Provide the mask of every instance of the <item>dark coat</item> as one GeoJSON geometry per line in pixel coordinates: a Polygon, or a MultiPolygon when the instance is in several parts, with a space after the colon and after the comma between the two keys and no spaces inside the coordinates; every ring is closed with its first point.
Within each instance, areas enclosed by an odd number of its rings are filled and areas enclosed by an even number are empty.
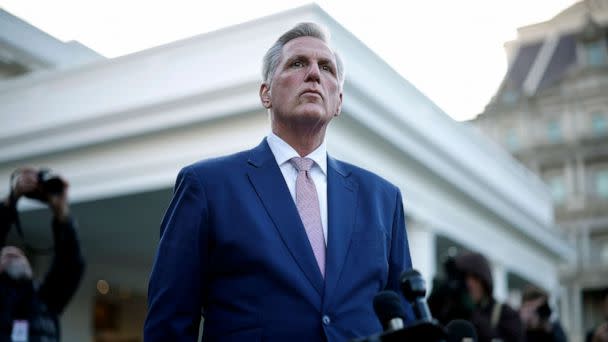
{"type": "MultiPolygon", "coordinates": [[[[74,223],[71,219],[67,224],[53,221],[52,226],[55,252],[51,266],[44,279],[39,286],[35,286],[31,281],[14,281],[5,274],[0,274],[0,342],[10,341],[13,324],[14,320],[28,320],[29,334],[29,342],[44,341],[60,341],[59,317],[75,292],[84,272],[84,263],[74,227],[74,223]]],[[[0,202],[0,248],[5,245],[7,235],[15,216],[4,204],[0,202]]]]}
{"type": "Polygon", "coordinates": [[[496,303],[495,299],[491,299],[478,306],[474,309],[471,321],[476,328],[479,342],[489,342],[493,339],[500,339],[504,342],[525,342],[523,325],[518,313],[506,304],[500,304],[500,315],[497,324],[493,327],[491,323],[492,312],[496,303]]]}
{"type": "Polygon", "coordinates": [[[491,317],[497,302],[490,296],[493,292],[493,285],[491,269],[487,260],[482,254],[476,253],[464,253],[455,258],[456,265],[462,272],[473,275],[480,279],[490,297],[472,309],[471,322],[475,325],[478,335],[478,342],[489,342],[493,339],[500,339],[504,342],[524,342],[524,331],[522,323],[518,313],[509,306],[505,304],[500,304],[500,312],[499,319],[495,326],[492,326],[491,317]]]}

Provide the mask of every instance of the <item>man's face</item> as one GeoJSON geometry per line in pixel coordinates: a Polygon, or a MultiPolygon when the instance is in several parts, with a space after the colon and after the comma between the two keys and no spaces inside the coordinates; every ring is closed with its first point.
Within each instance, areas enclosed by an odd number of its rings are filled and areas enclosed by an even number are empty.
{"type": "Polygon", "coordinates": [[[28,260],[22,251],[18,248],[11,246],[5,246],[0,252],[0,273],[6,272],[9,277],[16,280],[21,279],[32,279],[32,270],[28,260]]]}
{"type": "Polygon", "coordinates": [[[485,295],[485,291],[481,281],[475,276],[469,275],[467,275],[465,279],[468,291],[474,303],[478,304],[484,297],[485,295]]]}
{"type": "Polygon", "coordinates": [[[341,87],[337,77],[337,67],[334,54],[322,40],[311,37],[300,37],[290,41],[283,47],[281,59],[273,77],[270,88],[266,84],[262,85],[260,92],[261,98],[265,107],[271,109],[271,118],[274,124],[284,127],[290,127],[301,124],[311,127],[317,127],[325,125],[335,116],[339,115],[341,109],[342,97],[341,87]]]}

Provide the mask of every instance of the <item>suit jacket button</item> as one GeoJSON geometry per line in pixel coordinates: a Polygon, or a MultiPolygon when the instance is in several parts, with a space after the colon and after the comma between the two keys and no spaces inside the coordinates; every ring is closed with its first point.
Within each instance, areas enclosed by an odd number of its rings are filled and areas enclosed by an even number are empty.
{"type": "Polygon", "coordinates": [[[329,316],[325,315],[322,317],[322,321],[324,325],[329,325],[331,322],[331,320],[329,316]]]}

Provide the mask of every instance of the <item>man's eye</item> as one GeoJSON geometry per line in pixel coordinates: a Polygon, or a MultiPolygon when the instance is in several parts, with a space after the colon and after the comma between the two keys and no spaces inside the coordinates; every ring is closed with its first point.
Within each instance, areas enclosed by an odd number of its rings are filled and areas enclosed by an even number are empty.
{"type": "Polygon", "coordinates": [[[300,61],[294,61],[292,64],[293,67],[302,67],[305,65],[300,61]]]}
{"type": "Polygon", "coordinates": [[[322,65],[321,68],[321,70],[331,72],[333,73],[333,68],[329,65],[322,65]]]}

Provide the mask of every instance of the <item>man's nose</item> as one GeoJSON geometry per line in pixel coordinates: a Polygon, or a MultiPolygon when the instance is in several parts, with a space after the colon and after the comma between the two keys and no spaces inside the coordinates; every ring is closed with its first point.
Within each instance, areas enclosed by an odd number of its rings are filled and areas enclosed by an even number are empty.
{"type": "Polygon", "coordinates": [[[320,71],[319,67],[317,63],[311,63],[307,70],[306,78],[305,81],[310,82],[320,82],[320,71]]]}

